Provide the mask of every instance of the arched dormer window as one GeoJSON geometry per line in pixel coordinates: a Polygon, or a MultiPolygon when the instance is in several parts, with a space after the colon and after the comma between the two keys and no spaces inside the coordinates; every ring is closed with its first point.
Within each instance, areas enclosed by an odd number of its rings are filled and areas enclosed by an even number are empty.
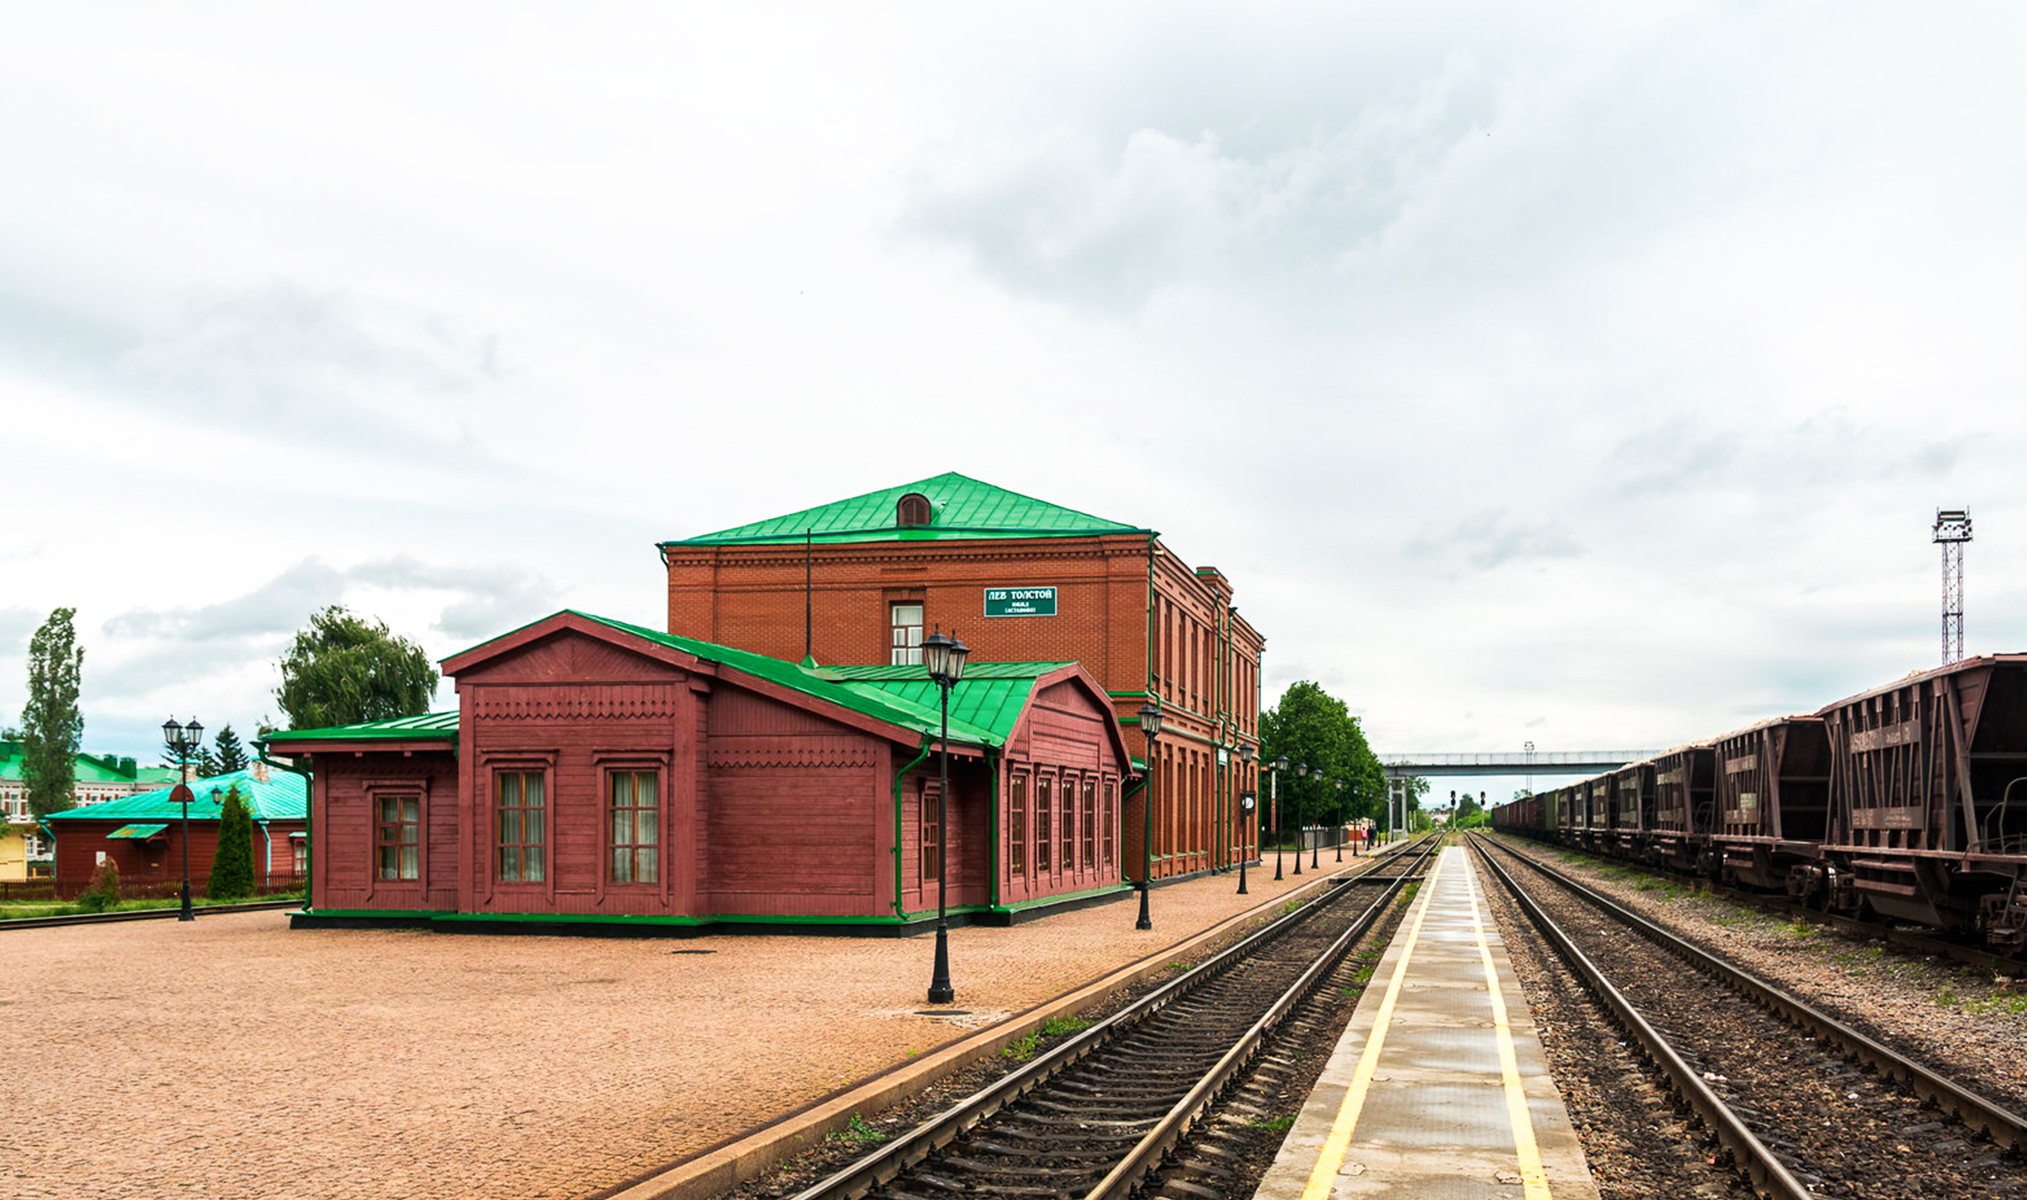
{"type": "Polygon", "coordinates": [[[931,506],[928,498],[919,493],[908,493],[900,498],[897,505],[896,525],[903,528],[927,526],[931,520],[931,506]]]}

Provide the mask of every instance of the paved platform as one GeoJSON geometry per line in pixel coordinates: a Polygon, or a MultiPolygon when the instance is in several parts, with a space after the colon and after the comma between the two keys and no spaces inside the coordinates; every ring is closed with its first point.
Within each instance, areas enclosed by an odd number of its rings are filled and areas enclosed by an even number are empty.
{"type": "MultiPolygon", "coordinates": [[[[990,1055],[1088,986],[1198,957],[1197,940],[1262,920],[1318,874],[1274,880],[1272,854],[1238,897],[1234,875],[1199,876],[1154,890],[1152,931],[1134,930],[1134,896],[1005,928],[958,927],[949,938],[957,1005],[925,1004],[934,940],[735,935],[685,941],[505,935],[463,937],[413,930],[290,930],[281,911],[95,926],[1,931],[0,1011],[14,1019],[17,1036],[0,1043],[0,1068],[29,1113],[0,1138],[0,1196],[10,1200],[197,1200],[374,1200],[403,1195],[445,1200],[578,1200],[690,1157],[698,1171],[634,1190],[641,1195],[702,1195],[683,1181],[728,1181],[766,1157],[751,1146],[711,1147],[815,1102],[804,1118],[842,1124],[968,1054],[990,1055]]],[[[1339,867],[1325,849],[1322,878],[1339,867]]]]}
{"type": "Polygon", "coordinates": [[[1569,1117],[1550,1076],[1534,1026],[1466,849],[1446,847],[1376,972],[1330,1061],[1256,1194],[1259,1200],[1327,1200],[1331,1198],[1383,1197],[1433,1200],[1595,1200],[1598,1196],[1569,1117]]]}

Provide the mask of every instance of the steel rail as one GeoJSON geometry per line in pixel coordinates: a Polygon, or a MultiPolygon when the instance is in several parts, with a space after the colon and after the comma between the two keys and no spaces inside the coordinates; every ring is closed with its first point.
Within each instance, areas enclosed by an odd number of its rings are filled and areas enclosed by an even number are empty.
{"type": "Polygon", "coordinates": [[[2027,1118],[1966,1088],[1916,1060],[1893,1049],[1842,1022],[1791,993],[1699,947],[1580,882],[1503,845],[1501,849],[1586,899],[1650,940],[1711,975],[1790,1024],[1841,1045],[1848,1055],[1909,1087],[1916,1095],[1935,1103],[1974,1131],[1983,1130],[1996,1144],[2027,1151],[2027,1118]]]}
{"type": "MultiPolygon", "coordinates": [[[[179,908],[168,908],[0,919],[0,930],[102,924],[157,919],[173,919],[179,915],[179,908]]],[[[241,913],[303,907],[303,902],[300,898],[278,901],[263,901],[195,906],[193,910],[196,915],[241,913]]]]}
{"type": "Polygon", "coordinates": [[[1745,1167],[1758,1194],[1783,1200],[1810,1200],[1812,1194],[1744,1123],[1616,987],[1567,934],[1486,850],[1482,837],[1469,840],[1482,861],[1586,986],[1610,1011],[1668,1077],[1678,1093],[1745,1167]]]}
{"type": "MultiPolygon", "coordinates": [[[[1229,969],[1266,943],[1305,922],[1349,890],[1350,879],[1335,880],[1318,895],[1117,1012],[1105,1018],[1020,1069],[1000,1078],[928,1121],[797,1194],[792,1200],[855,1200],[925,1160],[930,1155],[1105,1045],[1119,1032],[1135,1026],[1229,969]]],[[[1410,846],[1404,844],[1398,853],[1374,861],[1368,872],[1403,861],[1410,846]]],[[[1375,901],[1370,912],[1381,912],[1391,890],[1375,901]]]]}
{"type": "MultiPolygon", "coordinates": [[[[1355,922],[1315,959],[1295,981],[1148,1134],[1144,1136],[1110,1173],[1087,1193],[1083,1200],[1117,1200],[1128,1195],[1171,1152],[1243,1067],[1249,1063],[1267,1037],[1328,971],[1332,971],[1352,944],[1370,930],[1405,885],[1423,876],[1404,874],[1396,878],[1355,922]]],[[[1441,843],[1431,836],[1415,844],[1421,850],[1414,864],[1423,864],[1441,843]]]]}

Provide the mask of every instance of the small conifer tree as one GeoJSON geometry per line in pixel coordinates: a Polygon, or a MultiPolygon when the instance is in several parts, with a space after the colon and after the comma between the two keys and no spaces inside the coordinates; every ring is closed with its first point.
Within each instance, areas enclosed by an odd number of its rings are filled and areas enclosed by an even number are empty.
{"type": "Polygon", "coordinates": [[[252,824],[250,814],[236,784],[227,793],[222,801],[217,850],[214,855],[211,872],[205,891],[207,898],[215,900],[241,898],[251,894],[254,886],[253,869],[252,824]]]}
{"type": "Polygon", "coordinates": [[[116,907],[122,899],[118,868],[110,857],[97,865],[85,891],[79,896],[78,907],[87,912],[102,912],[116,907]]]}

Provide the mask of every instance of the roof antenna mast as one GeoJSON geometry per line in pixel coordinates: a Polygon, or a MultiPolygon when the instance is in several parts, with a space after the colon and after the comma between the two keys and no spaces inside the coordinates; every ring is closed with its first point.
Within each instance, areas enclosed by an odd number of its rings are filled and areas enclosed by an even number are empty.
{"type": "Polygon", "coordinates": [[[1931,537],[1941,547],[1942,585],[1942,664],[1948,665],[1963,659],[1963,548],[1972,538],[1972,521],[1968,509],[1938,509],[1931,537]]]}

